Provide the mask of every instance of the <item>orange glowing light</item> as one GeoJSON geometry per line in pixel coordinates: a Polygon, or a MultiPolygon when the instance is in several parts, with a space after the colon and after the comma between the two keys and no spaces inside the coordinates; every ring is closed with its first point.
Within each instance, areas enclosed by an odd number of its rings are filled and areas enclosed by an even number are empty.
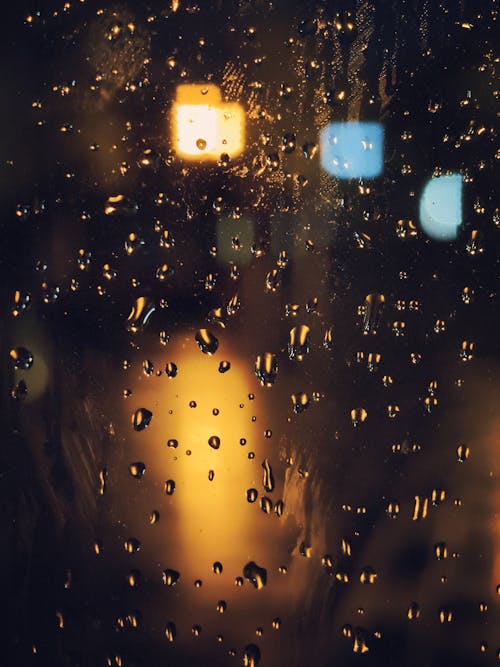
{"type": "Polygon", "coordinates": [[[244,127],[245,123],[243,107],[237,103],[229,103],[222,101],[219,88],[212,84],[184,84],[177,87],[177,93],[172,112],[172,131],[174,147],[177,154],[185,159],[201,161],[215,161],[226,155],[232,158],[242,153],[244,146],[244,127]]]}

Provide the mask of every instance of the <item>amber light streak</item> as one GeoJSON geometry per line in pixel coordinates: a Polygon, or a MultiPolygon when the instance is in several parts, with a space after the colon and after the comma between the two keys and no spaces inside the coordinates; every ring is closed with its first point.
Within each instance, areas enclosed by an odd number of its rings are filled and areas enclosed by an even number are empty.
{"type": "Polygon", "coordinates": [[[172,132],[174,147],[178,155],[186,159],[201,161],[215,161],[226,155],[232,158],[242,153],[244,146],[244,128],[245,124],[244,111],[240,104],[223,102],[219,88],[212,84],[184,84],[177,87],[176,99],[172,111],[172,132]]]}

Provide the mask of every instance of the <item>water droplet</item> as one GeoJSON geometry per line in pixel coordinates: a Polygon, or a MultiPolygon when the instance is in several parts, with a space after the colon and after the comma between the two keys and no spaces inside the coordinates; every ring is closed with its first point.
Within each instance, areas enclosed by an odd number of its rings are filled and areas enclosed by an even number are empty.
{"type": "Polygon", "coordinates": [[[274,489],[274,478],[271,466],[267,458],[262,462],[262,467],[264,471],[263,478],[263,485],[266,492],[271,493],[274,489]]]}
{"type": "Polygon", "coordinates": [[[361,571],[360,576],[360,582],[363,584],[372,584],[376,582],[378,576],[375,570],[372,567],[368,566],[361,571]]]}
{"type": "Polygon", "coordinates": [[[176,634],[176,627],[174,622],[168,622],[166,626],[165,633],[166,638],[169,642],[173,642],[175,640],[176,634]]]}
{"type": "Polygon", "coordinates": [[[466,461],[469,457],[470,453],[470,451],[469,447],[464,444],[462,444],[458,446],[456,451],[457,455],[458,461],[462,463],[466,461]]]}
{"type": "Polygon", "coordinates": [[[98,491],[99,495],[104,495],[106,490],[107,471],[108,470],[104,467],[100,469],[99,474],[98,481],[99,479],[98,487],[98,491]]]}
{"type": "Polygon", "coordinates": [[[215,435],[209,436],[208,443],[212,449],[219,449],[221,442],[219,437],[215,435]]]}
{"type": "Polygon", "coordinates": [[[267,291],[276,292],[281,285],[281,269],[274,269],[267,273],[265,283],[267,291]]]}
{"type": "Polygon", "coordinates": [[[131,588],[136,588],[139,584],[141,578],[141,574],[139,570],[133,569],[135,570],[130,570],[130,571],[127,576],[127,582],[131,588]]]}
{"type": "Polygon", "coordinates": [[[396,501],[391,501],[387,503],[386,512],[388,516],[388,517],[392,519],[396,519],[398,517],[400,510],[400,506],[398,502],[396,501]]]}
{"type": "Polygon", "coordinates": [[[255,488],[251,488],[247,490],[246,494],[247,500],[249,503],[253,503],[257,500],[258,496],[258,492],[255,488]]]}
{"type": "Polygon", "coordinates": [[[218,348],[219,343],[217,338],[210,332],[206,329],[199,329],[195,335],[195,339],[197,343],[200,350],[204,353],[210,355],[214,354],[218,348]]]}
{"type": "Polygon", "coordinates": [[[175,481],[171,480],[167,480],[165,483],[165,491],[166,495],[171,495],[174,493],[175,489],[175,481]]]}
{"type": "Polygon", "coordinates": [[[18,347],[10,350],[9,355],[13,362],[15,369],[20,370],[27,370],[31,368],[34,360],[33,355],[29,350],[23,347],[18,347]]]}
{"type": "Polygon", "coordinates": [[[164,263],[160,265],[159,265],[156,271],[155,275],[157,280],[161,282],[165,281],[167,278],[172,272],[168,264],[164,263]]]}
{"type": "Polygon", "coordinates": [[[223,566],[221,562],[217,561],[213,563],[213,568],[212,568],[214,573],[219,575],[222,574],[223,570],[223,566]]]}
{"type": "Polygon", "coordinates": [[[154,366],[153,362],[149,360],[145,360],[143,363],[143,371],[146,376],[152,376],[154,372],[154,366]]]}
{"type": "Polygon", "coordinates": [[[153,416],[152,412],[145,408],[138,408],[134,413],[132,419],[133,426],[134,430],[138,432],[142,431],[148,427],[151,421],[153,416]]]}
{"type": "Polygon", "coordinates": [[[260,661],[261,655],[260,649],[254,644],[246,645],[244,649],[243,662],[244,667],[257,667],[260,661]]]}
{"type": "Polygon", "coordinates": [[[180,573],[172,569],[165,569],[162,574],[162,578],[163,582],[166,586],[172,587],[176,585],[180,578],[180,573]]]}
{"type": "Polygon", "coordinates": [[[200,151],[204,151],[206,148],[207,144],[206,140],[202,138],[198,138],[196,141],[196,146],[200,151]]]}
{"type": "Polygon", "coordinates": [[[278,365],[275,354],[267,352],[257,356],[255,364],[255,373],[262,386],[270,387],[274,384],[278,371],[278,365]]]}
{"type": "Polygon", "coordinates": [[[264,513],[265,514],[270,514],[273,508],[273,502],[270,497],[269,499],[267,496],[263,496],[260,500],[260,508],[264,513]]]}
{"type": "Polygon", "coordinates": [[[452,622],[453,618],[453,614],[452,610],[446,607],[441,607],[439,610],[438,615],[439,621],[443,624],[452,622]]]}
{"type": "Polygon", "coordinates": [[[131,554],[139,551],[141,547],[141,543],[135,538],[132,537],[127,539],[124,543],[124,548],[126,552],[131,554]]]}
{"type": "Polygon", "coordinates": [[[153,301],[147,297],[138,297],[135,302],[128,318],[126,327],[128,332],[135,334],[143,331],[143,330],[148,323],[155,309],[155,305],[153,301]]]}
{"type": "Polygon", "coordinates": [[[129,465],[129,472],[132,476],[133,477],[137,479],[141,479],[143,476],[146,470],[146,465],[142,462],[134,462],[129,465]]]}
{"type": "Polygon", "coordinates": [[[376,335],[380,323],[381,315],[385,299],[384,295],[379,293],[374,293],[372,294],[368,294],[365,299],[363,325],[363,334],[367,335],[369,334],[376,335]]]}
{"type": "Polygon", "coordinates": [[[415,620],[419,618],[420,616],[420,608],[417,602],[411,602],[408,608],[407,612],[407,616],[409,620],[415,620]]]}
{"type": "Polygon", "coordinates": [[[245,565],[243,569],[243,574],[244,578],[248,580],[257,589],[262,589],[266,585],[267,581],[267,573],[266,569],[260,567],[253,561],[251,561],[245,565]]]}
{"type": "Polygon", "coordinates": [[[293,403],[293,409],[296,414],[298,414],[302,412],[308,408],[310,404],[310,400],[308,394],[304,392],[299,392],[299,393],[291,395],[292,405],[293,403]]]}
{"type": "Polygon", "coordinates": [[[354,408],[351,412],[351,418],[353,426],[356,427],[361,423],[363,423],[367,418],[367,412],[365,408],[354,408]]]}
{"type": "Polygon", "coordinates": [[[140,247],[144,245],[145,243],[143,239],[139,237],[134,233],[130,233],[125,241],[124,245],[126,254],[130,256],[140,247]]]}
{"type": "Polygon", "coordinates": [[[174,378],[177,376],[178,370],[176,364],[172,362],[168,362],[165,367],[165,372],[168,378],[174,378]]]}
{"type": "Polygon", "coordinates": [[[23,292],[17,289],[14,294],[12,310],[11,311],[13,316],[17,317],[26,310],[28,309],[31,303],[31,294],[28,292],[23,292]]]}
{"type": "Polygon", "coordinates": [[[224,600],[219,600],[217,603],[216,609],[218,613],[222,614],[226,611],[227,607],[227,602],[224,600]]]}
{"type": "Polygon", "coordinates": [[[302,361],[305,355],[309,353],[310,349],[309,335],[310,329],[305,325],[301,325],[291,329],[289,334],[288,353],[290,359],[297,359],[298,361],[302,361]]]}

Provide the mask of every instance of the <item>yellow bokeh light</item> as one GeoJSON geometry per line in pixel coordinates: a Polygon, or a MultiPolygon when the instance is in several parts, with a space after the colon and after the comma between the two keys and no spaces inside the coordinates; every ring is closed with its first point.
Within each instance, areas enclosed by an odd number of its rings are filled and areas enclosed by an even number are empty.
{"type": "Polygon", "coordinates": [[[178,86],[176,98],[172,112],[172,130],[174,147],[177,154],[186,159],[201,161],[217,161],[226,153],[232,159],[244,150],[244,112],[242,106],[237,103],[227,103],[222,100],[219,88],[212,84],[184,84],[178,86]]]}

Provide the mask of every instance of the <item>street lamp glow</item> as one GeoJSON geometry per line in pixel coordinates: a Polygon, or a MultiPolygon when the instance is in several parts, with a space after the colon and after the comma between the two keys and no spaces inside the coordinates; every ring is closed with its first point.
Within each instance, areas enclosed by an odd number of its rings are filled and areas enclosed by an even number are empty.
{"type": "Polygon", "coordinates": [[[242,106],[237,103],[227,103],[222,100],[220,90],[215,84],[184,84],[177,87],[177,93],[172,112],[172,130],[174,147],[177,154],[186,159],[200,161],[217,161],[225,154],[232,158],[240,154],[244,147],[244,112],[242,106]]]}
{"type": "Polygon", "coordinates": [[[463,183],[461,174],[450,174],[431,178],[425,186],[420,199],[420,220],[421,226],[425,233],[434,240],[443,241],[452,241],[456,239],[459,227],[462,223],[462,197],[463,183]]]}

